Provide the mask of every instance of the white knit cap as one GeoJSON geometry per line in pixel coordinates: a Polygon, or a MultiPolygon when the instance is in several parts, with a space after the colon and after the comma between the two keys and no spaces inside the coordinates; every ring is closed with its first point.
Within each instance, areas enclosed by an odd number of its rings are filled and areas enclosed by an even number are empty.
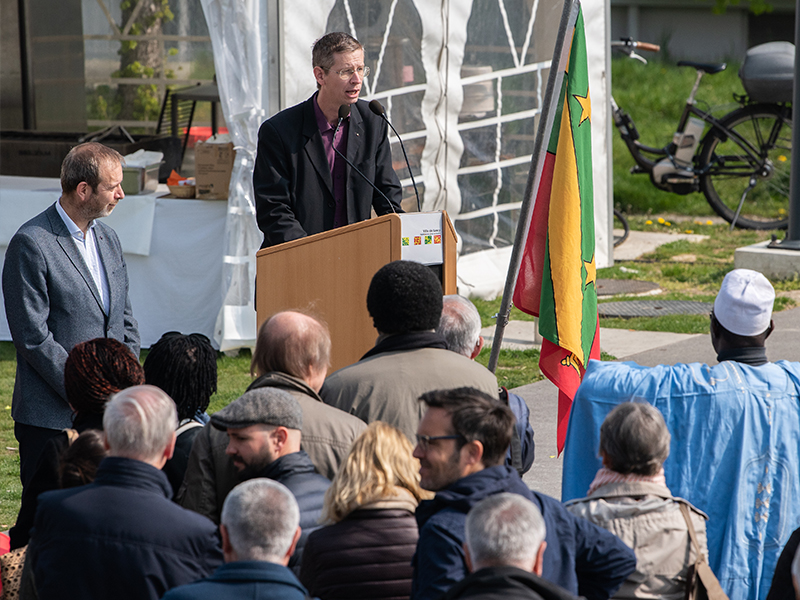
{"type": "Polygon", "coordinates": [[[761,334],[769,327],[775,295],[773,287],[767,279],[759,272],[747,269],[735,269],[726,275],[714,303],[714,315],[717,321],[726,329],[732,333],[743,336],[752,336],[761,334]]]}

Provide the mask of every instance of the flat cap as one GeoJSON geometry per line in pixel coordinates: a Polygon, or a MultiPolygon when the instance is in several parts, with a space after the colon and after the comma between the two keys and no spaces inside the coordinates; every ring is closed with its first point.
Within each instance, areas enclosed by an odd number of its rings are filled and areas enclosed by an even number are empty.
{"type": "Polygon", "coordinates": [[[280,389],[269,387],[264,387],[248,391],[224,408],[211,416],[211,424],[218,429],[224,430],[228,428],[239,429],[255,425],[266,425],[281,426],[291,429],[302,430],[303,419],[301,407],[295,398],[289,393],[280,389]]]}

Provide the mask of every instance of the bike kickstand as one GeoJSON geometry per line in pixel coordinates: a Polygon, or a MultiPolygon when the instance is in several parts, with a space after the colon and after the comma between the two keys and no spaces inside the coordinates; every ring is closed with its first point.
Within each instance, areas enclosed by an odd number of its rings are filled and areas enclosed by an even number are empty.
{"type": "Polygon", "coordinates": [[[730,225],[729,231],[733,231],[735,227],[737,221],[740,215],[742,208],[747,195],[755,186],[757,182],[757,178],[754,176],[752,176],[748,186],[742,195],[738,206],[730,225]]]}

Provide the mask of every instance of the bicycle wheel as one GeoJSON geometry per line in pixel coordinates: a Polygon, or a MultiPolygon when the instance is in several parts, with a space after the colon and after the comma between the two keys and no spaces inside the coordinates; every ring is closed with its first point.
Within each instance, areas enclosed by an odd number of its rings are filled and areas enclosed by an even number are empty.
{"type": "Polygon", "coordinates": [[[697,165],[700,172],[700,187],[714,211],[729,222],[733,221],[743,196],[745,197],[741,210],[736,222],[737,227],[752,229],[783,229],[787,228],[791,164],[792,136],[791,112],[785,115],[782,107],[776,105],[756,104],[737,109],[722,119],[721,124],[737,135],[727,134],[715,127],[704,138],[697,165]]]}

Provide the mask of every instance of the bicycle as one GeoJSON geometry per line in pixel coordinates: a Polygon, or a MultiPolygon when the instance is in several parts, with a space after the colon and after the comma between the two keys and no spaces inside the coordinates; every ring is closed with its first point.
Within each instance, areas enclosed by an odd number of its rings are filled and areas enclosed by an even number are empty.
{"type": "MultiPolygon", "coordinates": [[[[713,210],[731,224],[731,230],[736,226],[749,229],[783,229],[787,228],[792,142],[792,120],[791,96],[793,72],[788,73],[788,98],[783,85],[779,93],[758,93],[758,100],[746,95],[733,94],[740,107],[720,118],[714,117],[709,110],[703,110],[697,106],[696,96],[702,76],[718,74],[726,68],[726,63],[712,64],[681,60],[676,65],[696,68],[697,76],[671,142],[662,148],[653,148],[639,142],[639,134],[631,116],[618,106],[612,95],[611,104],[614,123],[636,164],[630,173],[648,173],[655,188],[684,195],[701,190],[713,210]]],[[[660,46],[628,39],[612,42],[612,46],[633,58],[648,63],[636,50],[658,51],[660,46]]],[[[746,89],[754,83],[743,78],[744,65],[739,75],[746,89]]],[[[762,47],[757,47],[748,52],[747,62],[752,52],[762,47]]]]}

